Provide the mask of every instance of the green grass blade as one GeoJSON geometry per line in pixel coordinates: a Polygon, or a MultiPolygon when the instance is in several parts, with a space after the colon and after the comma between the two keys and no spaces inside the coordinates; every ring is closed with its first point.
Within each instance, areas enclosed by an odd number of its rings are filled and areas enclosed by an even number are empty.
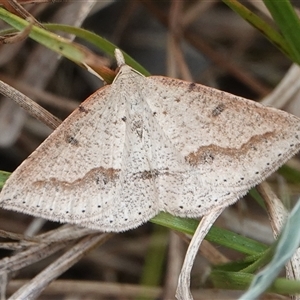
{"type": "Polygon", "coordinates": [[[239,299],[243,300],[250,299],[255,299],[259,297],[272,283],[279,273],[283,267],[292,256],[294,254],[300,243],[300,201],[298,201],[288,218],[285,226],[279,239],[275,249],[274,255],[272,260],[267,267],[255,276],[249,290],[239,299]]]}
{"type": "Polygon", "coordinates": [[[282,175],[285,179],[286,180],[290,183],[295,184],[299,184],[300,182],[300,172],[297,170],[287,165],[283,165],[277,172],[282,175]]]}
{"type": "MultiPolygon", "coordinates": [[[[212,271],[209,277],[213,283],[216,288],[226,289],[245,290],[250,284],[254,277],[254,275],[246,273],[238,272],[212,271]]],[[[277,278],[267,292],[271,292],[283,294],[293,294],[300,293],[300,281],[294,281],[283,278],[277,278]]],[[[243,298],[248,300],[251,299],[259,299],[257,298],[247,297],[249,298],[243,298]]]]}
{"type": "MultiPolygon", "coordinates": [[[[33,26],[29,36],[36,41],[54,51],[68,58],[77,63],[81,63],[85,58],[83,52],[74,47],[71,42],[52,33],[39,27],[33,26]]],[[[29,22],[11,13],[0,7],[0,18],[7,23],[16,29],[20,31],[29,26],[29,22]]]]}
{"type": "MultiPolygon", "coordinates": [[[[234,233],[224,229],[218,228],[213,226],[207,235],[205,239],[211,242],[213,242],[235,250],[245,254],[252,255],[260,253],[266,250],[267,246],[263,244],[258,242],[234,233]]],[[[193,235],[199,223],[199,221],[192,219],[185,219],[173,216],[167,213],[161,213],[155,217],[151,219],[151,222],[188,234],[193,235]]]]}
{"type": "MultiPolygon", "coordinates": [[[[266,22],[236,0],[224,0],[222,1],[245,20],[258,30],[272,43],[288,57],[293,61],[296,62],[298,61],[297,58],[287,42],[284,37],[266,22]]],[[[279,1],[279,5],[281,5],[281,1],[279,1]]],[[[275,3],[276,1],[269,0],[275,3]]]]}
{"type": "MultiPolygon", "coordinates": [[[[81,38],[86,41],[94,45],[105,53],[113,57],[114,57],[114,51],[117,46],[108,41],[100,36],[94,33],[84,29],[67,25],[59,24],[42,24],[46,28],[52,31],[56,31],[57,30],[62,31],[66,33],[73,34],[77,37],[81,38]]],[[[124,53],[126,63],[144,75],[149,77],[150,73],[138,63],[131,57],[128,54],[124,53]]]]}
{"type": "MultiPolygon", "coordinates": [[[[84,47],[68,40],[42,28],[32,26],[32,29],[29,35],[29,37],[48,48],[54,51],[80,65],[82,65],[88,61],[90,56],[93,58],[97,59],[97,56],[84,47]]],[[[65,29],[65,32],[74,33],[99,47],[106,53],[113,56],[114,49],[117,48],[115,45],[100,37],[92,33],[85,30],[69,26],[57,25],[53,24],[53,27],[60,30],[65,29]]],[[[11,13],[0,7],[0,19],[1,19],[16,29],[20,31],[29,26],[29,22],[11,13]]],[[[127,63],[137,69],[145,75],[149,75],[149,73],[124,52],[124,56],[127,63]]],[[[111,82],[110,76],[107,81],[107,82],[111,82]]],[[[103,78],[102,74],[100,74],[103,78]]]]}
{"type": "MultiPolygon", "coordinates": [[[[159,286],[163,277],[164,271],[164,265],[166,254],[168,247],[168,230],[164,227],[155,225],[152,233],[150,237],[150,242],[148,247],[140,283],[141,286],[159,286]]],[[[154,298],[147,297],[143,297],[143,295],[140,295],[134,299],[137,300],[154,300],[154,298]]]]}
{"type": "Polygon", "coordinates": [[[0,171],[0,190],[4,185],[6,180],[7,180],[11,173],[9,172],[4,171],[0,171]]]}
{"type": "Polygon", "coordinates": [[[285,0],[278,1],[270,0],[264,0],[264,2],[269,11],[280,30],[293,54],[293,56],[296,60],[296,63],[300,64],[300,41],[299,37],[300,33],[300,21],[295,11],[290,2],[291,1],[285,0]]]}

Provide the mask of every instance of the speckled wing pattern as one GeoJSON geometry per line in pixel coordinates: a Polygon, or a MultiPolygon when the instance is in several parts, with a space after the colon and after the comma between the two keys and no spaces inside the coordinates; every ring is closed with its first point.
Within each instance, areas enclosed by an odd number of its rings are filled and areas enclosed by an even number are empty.
{"type": "Polygon", "coordinates": [[[235,202],[251,188],[263,180],[299,150],[300,144],[299,139],[300,119],[282,111],[265,107],[252,101],[197,84],[159,76],[145,77],[127,65],[123,65],[113,83],[97,91],[84,102],[25,160],[9,178],[0,195],[0,207],[26,213],[56,221],[71,223],[97,230],[118,232],[137,227],[151,218],[161,211],[165,211],[177,216],[188,217],[201,217],[213,209],[227,206],[235,202]]]}

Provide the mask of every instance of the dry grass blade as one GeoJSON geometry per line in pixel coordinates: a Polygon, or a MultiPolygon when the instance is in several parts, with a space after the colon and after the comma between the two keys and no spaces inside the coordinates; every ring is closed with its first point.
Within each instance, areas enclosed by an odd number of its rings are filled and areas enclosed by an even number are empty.
{"type": "Polygon", "coordinates": [[[179,279],[178,286],[176,293],[177,300],[192,300],[193,298],[189,288],[190,286],[190,276],[194,261],[200,246],[203,240],[207,234],[212,225],[222,212],[225,208],[220,208],[222,209],[217,209],[209,213],[202,218],[199,224],[189,245],[181,271],[179,279]]]}
{"type": "MultiPolygon", "coordinates": [[[[0,261],[0,273],[2,277],[8,278],[15,272],[25,267],[43,259],[64,248],[69,245],[73,244],[75,240],[82,239],[67,252],[58,261],[56,270],[49,268],[56,274],[55,272],[62,272],[69,268],[74,263],[78,260],[87,252],[92,249],[97,244],[105,242],[111,235],[101,235],[93,233],[93,231],[82,228],[74,227],[67,225],[61,227],[56,230],[51,231],[32,238],[25,238],[21,235],[11,234],[12,233],[2,231],[1,236],[4,238],[20,239],[19,244],[3,243],[4,248],[9,249],[5,246],[11,246],[11,249],[18,249],[23,251],[15,253],[13,256],[5,258],[0,261]]],[[[18,294],[17,298],[22,297],[18,294]]],[[[51,268],[55,268],[55,262],[53,267],[51,268]]]]}
{"type": "Polygon", "coordinates": [[[31,18],[29,25],[21,31],[17,33],[3,36],[0,37],[0,44],[11,44],[23,41],[24,40],[27,38],[31,30],[34,23],[31,18]]]}
{"type": "Polygon", "coordinates": [[[35,299],[46,287],[49,283],[59,276],[68,269],[74,264],[82,258],[85,254],[106,241],[109,238],[114,235],[109,233],[103,234],[96,234],[85,237],[76,244],[69,250],[53,263],[48,266],[48,267],[10,297],[11,300],[24,299],[35,299]]]}
{"type": "Polygon", "coordinates": [[[298,116],[300,116],[299,102],[300,86],[299,78],[300,74],[300,69],[298,65],[293,64],[280,82],[273,91],[260,102],[265,105],[272,106],[278,108],[284,108],[288,111],[298,116]]]}
{"type": "Polygon", "coordinates": [[[42,243],[32,246],[28,248],[24,251],[18,253],[10,257],[3,258],[0,262],[0,273],[9,272],[9,273],[17,271],[42,259],[49,256],[63,248],[72,242],[68,241],[67,242],[51,243],[42,243]]]}
{"type": "Polygon", "coordinates": [[[15,0],[1,0],[0,2],[6,9],[15,14],[25,19],[33,20],[32,21],[32,23],[41,28],[43,28],[43,27],[34,17],[15,0]]]}
{"type": "Polygon", "coordinates": [[[183,243],[180,237],[180,236],[173,232],[170,232],[169,237],[169,251],[167,268],[166,273],[166,283],[164,289],[164,293],[163,299],[165,300],[172,299],[175,297],[175,293],[178,282],[178,279],[183,260],[184,253],[183,248],[183,243]]]}
{"type": "Polygon", "coordinates": [[[0,82],[0,93],[8,98],[12,99],[13,100],[30,115],[39,120],[43,123],[49,126],[50,128],[55,129],[60,125],[61,121],[50,113],[35,102],[28,97],[23,94],[5,83],[1,81],[0,82]]]}
{"type": "MultiPolygon", "coordinates": [[[[285,223],[285,221],[288,215],[287,211],[283,205],[281,200],[276,196],[267,183],[263,183],[258,186],[258,190],[264,199],[266,204],[271,226],[273,230],[274,237],[277,239],[285,223]]],[[[286,266],[287,278],[295,280],[300,280],[300,249],[298,249],[292,258],[286,266]]]]}
{"type": "Polygon", "coordinates": [[[275,194],[267,183],[264,182],[257,187],[257,189],[260,193],[265,202],[267,207],[267,211],[269,215],[271,226],[273,230],[274,237],[277,238],[283,226],[288,213],[287,212],[283,205],[281,201],[275,194]]]}
{"type": "Polygon", "coordinates": [[[78,102],[70,98],[56,95],[52,93],[30,86],[30,85],[15,79],[13,77],[0,74],[0,80],[1,80],[8,84],[22,93],[26,94],[28,97],[36,99],[39,104],[46,105],[52,108],[58,109],[66,113],[75,110],[78,106],[78,102]]]}
{"type": "MultiPolygon", "coordinates": [[[[143,295],[152,299],[159,299],[163,292],[161,287],[149,287],[130,284],[126,284],[103,282],[85,281],[87,282],[66,280],[56,280],[47,287],[43,293],[43,295],[52,299],[57,299],[63,295],[72,295],[69,297],[86,297],[87,293],[93,299],[102,299],[102,297],[116,297],[116,299],[133,299],[139,295],[143,295]]],[[[238,299],[240,292],[238,291],[228,291],[212,289],[205,289],[207,290],[200,291],[194,290],[195,299],[200,300],[214,299],[215,300],[227,300],[238,299]]],[[[10,282],[8,290],[10,294],[28,282],[25,280],[14,280],[10,282]]],[[[283,300],[288,298],[275,296],[271,299],[283,300]]],[[[175,299],[171,297],[162,299],[168,300],[175,299]]],[[[271,298],[261,298],[266,300],[271,298]]]]}

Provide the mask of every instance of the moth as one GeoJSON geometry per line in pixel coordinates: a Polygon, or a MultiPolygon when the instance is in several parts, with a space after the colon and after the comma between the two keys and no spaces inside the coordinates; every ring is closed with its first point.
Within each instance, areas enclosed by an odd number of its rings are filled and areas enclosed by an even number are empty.
{"type": "Polygon", "coordinates": [[[78,107],[13,173],[7,181],[0,195],[0,207],[64,223],[71,223],[97,230],[118,232],[128,230],[141,225],[162,211],[181,217],[201,217],[232,204],[248,192],[250,188],[258,184],[299,151],[300,143],[299,139],[300,119],[281,110],[263,106],[258,103],[198,84],[161,76],[145,77],[125,63],[121,53],[118,49],[116,55],[119,62],[119,71],[112,84],[99,89],[78,107]]]}

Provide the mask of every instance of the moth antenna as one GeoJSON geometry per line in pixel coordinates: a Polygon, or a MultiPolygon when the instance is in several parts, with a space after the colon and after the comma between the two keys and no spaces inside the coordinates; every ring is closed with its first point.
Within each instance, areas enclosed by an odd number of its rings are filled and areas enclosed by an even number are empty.
{"type": "Polygon", "coordinates": [[[115,51],[115,56],[118,66],[119,67],[120,67],[125,64],[125,60],[123,54],[120,49],[116,48],[115,51]]]}

